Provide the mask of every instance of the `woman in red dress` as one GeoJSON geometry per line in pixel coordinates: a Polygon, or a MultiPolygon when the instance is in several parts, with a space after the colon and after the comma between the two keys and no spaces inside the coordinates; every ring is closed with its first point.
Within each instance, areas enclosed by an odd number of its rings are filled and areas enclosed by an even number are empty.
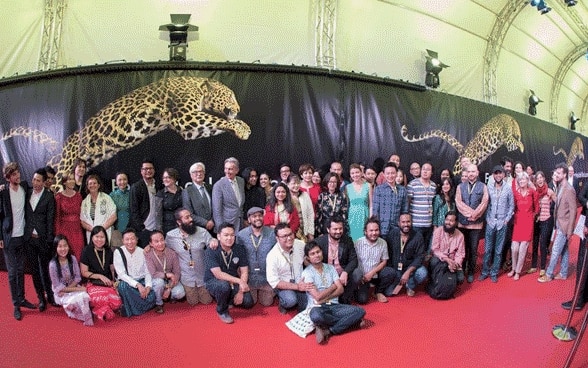
{"type": "Polygon", "coordinates": [[[271,197],[265,209],[264,220],[264,225],[274,228],[278,223],[288,223],[291,230],[295,233],[297,232],[300,226],[300,220],[298,212],[292,202],[289,189],[285,183],[279,183],[274,186],[271,197]]]}
{"type": "Polygon", "coordinates": [[[512,269],[508,276],[518,280],[524,264],[529,243],[532,242],[535,218],[539,211],[538,198],[535,190],[529,186],[529,177],[527,173],[523,171],[518,174],[516,178],[517,183],[516,188],[513,192],[515,208],[514,211],[514,223],[511,247],[512,265],[512,269]]]}
{"type": "Polygon", "coordinates": [[[80,259],[83,248],[85,244],[80,218],[82,198],[81,194],[74,189],[76,183],[74,173],[70,172],[63,178],[62,183],[63,190],[56,194],[55,199],[56,203],[55,222],[55,234],[60,234],[65,235],[68,240],[69,245],[76,259],[80,259]]]}

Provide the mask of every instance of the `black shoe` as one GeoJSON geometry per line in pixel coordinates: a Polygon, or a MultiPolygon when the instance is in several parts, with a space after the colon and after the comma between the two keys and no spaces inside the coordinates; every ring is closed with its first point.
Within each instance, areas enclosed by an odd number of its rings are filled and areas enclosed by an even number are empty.
{"type": "Polygon", "coordinates": [[[14,318],[18,321],[22,320],[22,314],[20,308],[21,307],[15,307],[14,310],[14,318]]]}
{"type": "Polygon", "coordinates": [[[39,302],[38,308],[40,312],[44,312],[47,308],[47,306],[45,301],[40,301],[42,302],[39,302]]]}
{"type": "Polygon", "coordinates": [[[36,306],[25,299],[26,300],[22,301],[20,306],[29,309],[34,309],[38,308],[36,306]]]}
{"type": "MultiPolygon", "coordinates": [[[[571,300],[561,304],[563,309],[568,310],[570,310],[572,305],[573,300],[571,300]]],[[[579,310],[583,309],[585,303],[583,302],[578,301],[575,307],[575,310],[579,310]]]]}
{"type": "Polygon", "coordinates": [[[49,303],[52,304],[50,305],[57,308],[62,306],[59,305],[59,304],[54,301],[49,303]]]}

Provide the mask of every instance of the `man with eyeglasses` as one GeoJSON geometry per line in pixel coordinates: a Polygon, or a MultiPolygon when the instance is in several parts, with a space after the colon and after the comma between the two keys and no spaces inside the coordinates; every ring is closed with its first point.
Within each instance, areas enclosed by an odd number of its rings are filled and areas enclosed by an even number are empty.
{"type": "Polygon", "coordinates": [[[278,223],[274,229],[277,242],[267,255],[266,262],[266,277],[269,284],[274,290],[278,297],[279,301],[278,308],[281,314],[286,314],[287,310],[297,307],[298,312],[305,309],[307,302],[306,291],[313,285],[310,283],[306,283],[301,280],[301,274],[303,270],[304,256],[304,248],[305,244],[301,240],[295,239],[295,235],[287,223],[278,223]]]}
{"type": "Polygon", "coordinates": [[[153,161],[146,159],[142,161],[141,172],[142,179],[136,182],[131,186],[129,196],[130,217],[129,226],[136,230],[139,240],[138,246],[142,248],[148,246],[151,231],[161,228],[161,219],[158,219],[157,213],[156,196],[157,191],[162,188],[158,187],[154,177],[155,171],[153,161]]]}
{"type": "Polygon", "coordinates": [[[189,210],[196,225],[204,228],[213,234],[214,228],[214,223],[212,213],[212,205],[211,201],[212,195],[212,186],[204,181],[206,173],[205,165],[201,162],[197,162],[190,167],[189,171],[192,181],[182,193],[182,204],[185,209],[189,210]]]}
{"type": "Polygon", "coordinates": [[[175,251],[178,256],[180,267],[180,281],[184,289],[186,296],[186,301],[192,306],[199,304],[210,304],[212,301],[212,297],[205,287],[204,277],[205,273],[204,255],[206,247],[217,248],[218,244],[217,240],[212,238],[207,230],[199,226],[197,226],[192,217],[189,210],[180,207],[174,214],[178,227],[168,232],[165,239],[166,246],[175,251]]]}
{"type": "Polygon", "coordinates": [[[286,184],[288,183],[288,177],[290,176],[291,172],[291,168],[289,164],[285,163],[284,163],[280,165],[280,181],[286,184]]]}

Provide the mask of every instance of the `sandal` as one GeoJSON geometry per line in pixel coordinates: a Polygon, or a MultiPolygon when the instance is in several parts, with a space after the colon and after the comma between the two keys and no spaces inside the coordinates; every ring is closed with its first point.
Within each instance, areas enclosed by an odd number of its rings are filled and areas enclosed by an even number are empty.
{"type": "Polygon", "coordinates": [[[536,272],[537,270],[537,268],[533,267],[534,268],[530,268],[527,272],[527,274],[531,274],[536,272]]]}
{"type": "Polygon", "coordinates": [[[549,282],[553,280],[553,279],[546,274],[538,278],[538,282],[543,283],[549,282]]]}
{"type": "Polygon", "coordinates": [[[516,280],[514,281],[519,280],[520,276],[520,275],[519,273],[515,273],[514,278],[512,279],[516,280]]]}
{"type": "Polygon", "coordinates": [[[515,272],[516,271],[512,270],[506,275],[509,277],[513,277],[515,273],[515,272]]]}

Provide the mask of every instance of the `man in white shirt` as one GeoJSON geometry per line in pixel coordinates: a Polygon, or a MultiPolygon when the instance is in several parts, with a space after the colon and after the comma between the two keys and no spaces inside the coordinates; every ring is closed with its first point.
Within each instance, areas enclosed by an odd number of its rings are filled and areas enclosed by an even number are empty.
{"type": "Polygon", "coordinates": [[[152,287],[152,277],[148,270],[146,261],[143,249],[137,247],[138,239],[134,229],[128,228],[123,233],[123,247],[117,248],[114,254],[113,263],[117,274],[118,282],[117,290],[123,301],[123,305],[121,311],[124,316],[130,317],[134,315],[140,315],[155,307],[156,297],[152,287]]]}
{"type": "Polygon", "coordinates": [[[279,302],[278,306],[280,313],[285,314],[287,310],[297,306],[297,310],[301,311],[305,309],[307,302],[306,293],[307,289],[311,284],[303,282],[300,277],[303,269],[304,257],[304,242],[295,239],[295,235],[287,223],[279,223],[274,229],[277,240],[277,242],[267,255],[266,262],[266,277],[269,284],[274,290],[278,296],[279,302]]]}

